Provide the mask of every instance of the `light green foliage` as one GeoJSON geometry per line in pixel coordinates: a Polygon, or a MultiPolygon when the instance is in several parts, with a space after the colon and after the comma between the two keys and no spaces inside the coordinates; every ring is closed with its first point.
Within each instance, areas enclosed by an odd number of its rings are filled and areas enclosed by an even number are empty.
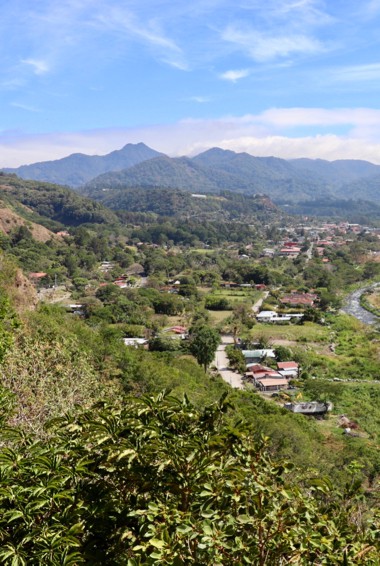
{"type": "MultiPolygon", "coordinates": [[[[377,516],[367,517],[365,535],[357,532],[349,517],[355,510],[354,504],[341,511],[339,498],[323,479],[299,477],[289,462],[274,463],[268,454],[265,441],[255,443],[243,427],[232,428],[226,425],[224,415],[230,406],[223,400],[198,412],[185,398],[181,401],[163,394],[157,398],[129,399],[122,408],[100,405],[74,419],[68,416],[52,423],[50,439],[43,443],[7,435],[8,446],[0,449],[1,492],[0,497],[0,561],[7,566],[32,564],[57,565],[171,565],[180,566],[296,564],[307,566],[311,564],[376,564],[377,516]]],[[[356,468],[347,472],[351,492],[355,485],[356,468]]]]}
{"type": "Polygon", "coordinates": [[[115,398],[115,392],[119,390],[118,386],[105,380],[97,373],[93,358],[72,333],[66,336],[53,328],[47,329],[36,334],[24,325],[15,335],[14,343],[6,351],[0,370],[0,378],[2,386],[7,388],[14,394],[16,405],[12,420],[23,428],[41,432],[46,421],[71,409],[77,404],[87,406],[102,397],[115,398]]]}
{"type": "Polygon", "coordinates": [[[235,345],[228,345],[226,348],[226,353],[228,357],[231,367],[240,373],[244,373],[246,370],[246,364],[245,359],[242,353],[241,349],[235,348],[235,345]]]}

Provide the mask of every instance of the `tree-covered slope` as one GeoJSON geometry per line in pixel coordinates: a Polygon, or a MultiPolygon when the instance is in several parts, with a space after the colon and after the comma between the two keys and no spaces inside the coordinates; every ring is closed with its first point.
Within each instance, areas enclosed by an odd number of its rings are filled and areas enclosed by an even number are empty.
{"type": "Polygon", "coordinates": [[[192,160],[186,157],[176,158],[162,156],[147,161],[125,170],[102,175],[91,181],[84,187],[85,192],[94,188],[139,187],[160,187],[181,189],[193,192],[218,192],[224,189],[255,192],[250,186],[249,182],[241,176],[237,176],[218,170],[213,171],[205,169],[192,160]]]}
{"type": "Polygon", "coordinates": [[[359,195],[369,200],[380,203],[380,174],[376,175],[365,179],[359,179],[351,183],[344,185],[343,190],[347,198],[357,198],[359,195]]]}
{"type": "Polygon", "coordinates": [[[262,196],[245,195],[228,191],[224,191],[217,195],[211,193],[200,196],[181,190],[165,188],[139,188],[112,189],[104,191],[100,189],[93,189],[87,194],[92,198],[98,200],[111,209],[119,211],[124,210],[131,212],[153,213],[162,216],[171,216],[179,218],[218,218],[222,220],[242,219],[262,213],[270,215],[281,213],[268,197],[262,196]]]}
{"type": "Polygon", "coordinates": [[[317,175],[319,179],[323,180],[329,184],[329,186],[341,187],[342,185],[373,176],[380,173],[380,166],[363,160],[340,160],[330,161],[319,159],[298,158],[289,161],[293,168],[306,173],[317,175]]]}
{"type": "Polygon", "coordinates": [[[25,216],[30,220],[43,223],[48,219],[66,225],[78,225],[84,223],[110,223],[117,222],[117,218],[113,212],[107,209],[101,204],[79,195],[72,190],[61,186],[37,181],[27,181],[19,178],[14,175],[7,175],[0,172],[0,199],[16,210],[21,216],[25,216]]]}
{"type": "Polygon", "coordinates": [[[181,189],[196,193],[217,192],[224,190],[234,191],[249,194],[267,194],[272,198],[287,198],[291,200],[296,200],[302,197],[307,198],[312,198],[316,191],[323,194],[323,186],[314,181],[311,176],[304,175],[292,170],[291,166],[284,160],[272,158],[255,158],[246,154],[236,154],[228,151],[226,156],[224,150],[210,150],[211,160],[204,154],[193,159],[161,157],[146,161],[126,170],[105,174],[98,177],[86,184],[83,190],[87,194],[94,189],[124,188],[137,186],[144,187],[161,187],[181,189]]]}
{"type": "Polygon", "coordinates": [[[127,144],[122,149],[114,151],[103,156],[94,155],[94,156],[76,153],[64,158],[57,160],[42,162],[11,169],[4,169],[5,172],[11,173],[15,173],[20,177],[26,179],[31,179],[72,186],[78,186],[99,175],[105,172],[124,169],[132,166],[140,162],[160,155],[161,154],[142,143],[137,144],[127,144]]]}
{"type": "Polygon", "coordinates": [[[281,198],[298,199],[302,193],[310,197],[317,189],[320,193],[324,191],[322,181],[310,174],[295,170],[291,163],[283,159],[272,157],[255,157],[246,153],[236,153],[232,151],[213,148],[193,158],[194,162],[211,171],[221,171],[245,179],[256,192],[263,192],[274,198],[281,198]]]}
{"type": "Polygon", "coordinates": [[[379,221],[380,217],[380,204],[360,199],[316,198],[315,200],[301,201],[294,203],[285,202],[285,204],[278,202],[278,205],[284,209],[288,214],[295,215],[318,216],[328,218],[340,218],[352,223],[358,223],[364,225],[369,222],[374,221],[379,221]]]}

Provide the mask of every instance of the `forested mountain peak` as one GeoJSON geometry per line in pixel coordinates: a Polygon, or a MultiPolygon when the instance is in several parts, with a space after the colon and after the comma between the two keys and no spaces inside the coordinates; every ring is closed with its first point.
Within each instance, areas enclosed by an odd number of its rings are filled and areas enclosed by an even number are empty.
{"type": "Polygon", "coordinates": [[[32,179],[73,186],[78,186],[99,175],[108,171],[119,170],[130,167],[142,161],[161,155],[160,153],[150,148],[143,143],[134,144],[128,143],[121,149],[102,156],[96,155],[88,155],[80,153],[75,153],[61,159],[36,163],[11,169],[3,169],[7,172],[12,172],[25,179],[32,179]]]}

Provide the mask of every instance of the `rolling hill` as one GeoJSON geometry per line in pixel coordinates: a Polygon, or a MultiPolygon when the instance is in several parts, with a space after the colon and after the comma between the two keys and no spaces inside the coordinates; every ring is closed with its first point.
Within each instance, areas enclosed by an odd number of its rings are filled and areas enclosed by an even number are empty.
{"type": "Polygon", "coordinates": [[[72,190],[61,186],[37,181],[27,181],[12,174],[8,175],[0,172],[0,200],[6,208],[10,208],[15,213],[28,221],[35,222],[50,228],[59,228],[59,225],[74,226],[84,223],[118,223],[118,218],[113,212],[94,200],[83,197],[72,190]]]}
{"type": "Polygon", "coordinates": [[[116,211],[152,213],[159,216],[163,216],[194,220],[243,221],[249,222],[255,217],[262,217],[267,219],[271,216],[281,216],[281,212],[270,199],[264,196],[245,195],[229,191],[222,192],[218,195],[210,193],[202,195],[194,194],[183,190],[167,188],[142,188],[136,187],[110,190],[93,190],[91,197],[102,202],[106,206],[116,211]]]}

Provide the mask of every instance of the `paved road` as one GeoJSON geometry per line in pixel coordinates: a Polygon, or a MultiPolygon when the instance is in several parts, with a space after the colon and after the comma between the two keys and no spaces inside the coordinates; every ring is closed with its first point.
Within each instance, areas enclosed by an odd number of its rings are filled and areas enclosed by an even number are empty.
{"type": "Polygon", "coordinates": [[[269,295],[269,291],[264,291],[264,292],[261,298],[256,301],[252,307],[252,309],[254,313],[258,313],[263,303],[268,296],[269,295]]]}
{"type": "Polygon", "coordinates": [[[360,305],[360,298],[363,293],[367,290],[376,288],[380,284],[375,284],[368,287],[362,288],[357,290],[352,293],[346,298],[345,303],[341,310],[347,314],[349,314],[355,317],[362,322],[366,324],[374,324],[379,322],[379,318],[371,313],[365,309],[360,305]]]}
{"type": "Polygon", "coordinates": [[[228,368],[229,361],[225,351],[226,346],[233,343],[233,336],[223,335],[221,336],[222,341],[217,350],[213,363],[217,369],[223,380],[227,382],[231,387],[240,389],[244,389],[244,383],[241,375],[229,369],[228,368]]]}

